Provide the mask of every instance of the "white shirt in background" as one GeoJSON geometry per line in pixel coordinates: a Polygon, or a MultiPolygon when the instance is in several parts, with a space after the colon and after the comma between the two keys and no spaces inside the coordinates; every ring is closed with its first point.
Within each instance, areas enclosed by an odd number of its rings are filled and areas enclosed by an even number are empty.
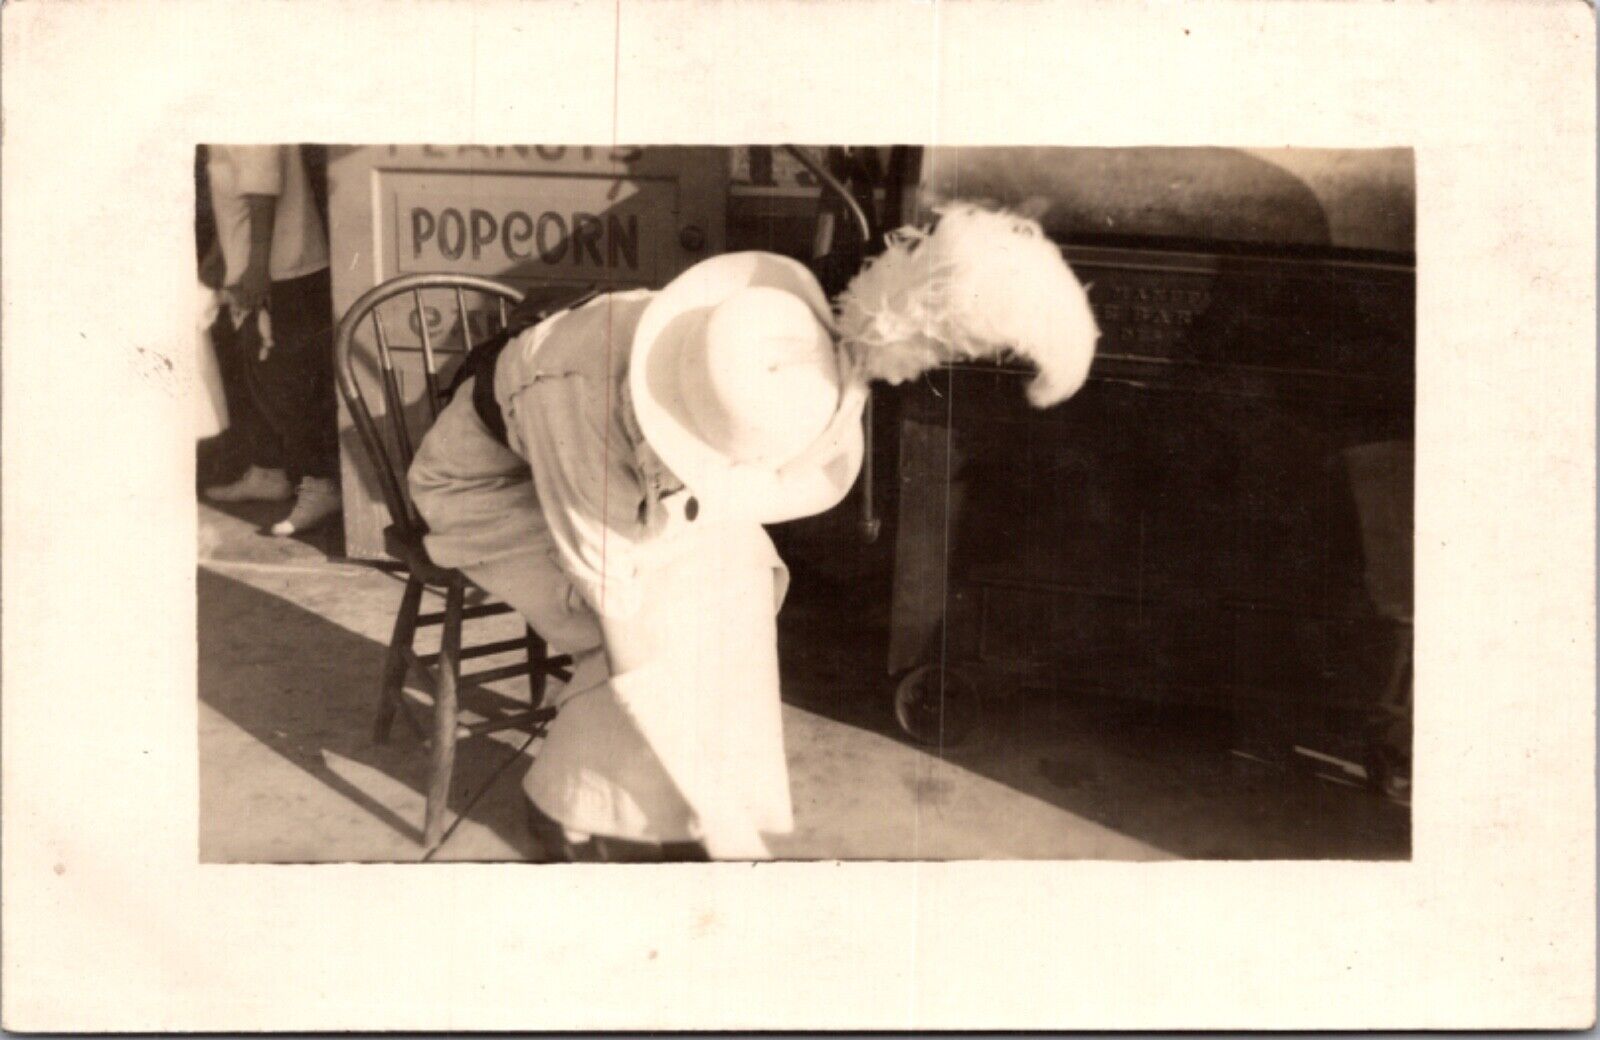
{"type": "Polygon", "coordinates": [[[309,275],[329,266],[327,237],[314,201],[298,145],[213,145],[209,147],[208,172],[218,236],[226,265],[225,285],[236,285],[249,261],[250,227],[246,195],[272,196],[277,199],[268,275],[275,282],[309,275]]]}

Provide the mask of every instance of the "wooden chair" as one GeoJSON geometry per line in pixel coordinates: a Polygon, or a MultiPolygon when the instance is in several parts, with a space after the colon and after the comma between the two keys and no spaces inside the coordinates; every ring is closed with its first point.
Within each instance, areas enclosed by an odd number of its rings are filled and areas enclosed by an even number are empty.
{"type": "Polygon", "coordinates": [[[423,731],[403,693],[408,675],[414,670],[423,676],[433,704],[431,758],[422,843],[431,851],[441,840],[458,738],[520,727],[538,735],[556,712],[542,705],[547,676],[569,679],[570,657],[549,657],[544,640],[527,625],[522,637],[463,647],[465,622],[513,612],[511,606],[490,600],[459,571],[432,562],[422,541],[427,528],[409,498],[406,474],[423,431],[409,423],[394,359],[399,352],[421,353],[426,425],[436,419],[444,402],[441,358],[464,353],[507,324],[512,308],[524,300],[520,291],[489,279],[459,274],[414,274],[397,277],[366,292],[352,305],[339,324],[335,345],[336,380],[384,497],[391,523],[384,532],[385,551],[405,568],[406,584],[384,665],[373,735],[376,742],[386,742],[397,712],[421,738],[423,731]],[[530,708],[464,726],[460,719],[458,693],[463,683],[485,683],[526,675],[530,685],[530,708]],[[367,404],[357,359],[374,364],[383,399],[384,430],[367,404]],[[418,344],[399,344],[381,309],[396,300],[409,304],[410,329],[400,331],[418,344]],[[526,659],[463,676],[463,660],[520,651],[526,659]],[[414,647],[419,627],[442,626],[439,652],[418,654],[414,647]],[[444,328],[447,310],[431,304],[443,290],[454,303],[455,329],[444,328]],[[443,597],[443,610],[422,613],[424,592],[443,597]],[[489,311],[468,309],[468,294],[491,304],[489,311]],[[363,324],[371,326],[372,341],[357,343],[363,324]],[[468,594],[482,595],[486,602],[467,605],[468,594]]]}

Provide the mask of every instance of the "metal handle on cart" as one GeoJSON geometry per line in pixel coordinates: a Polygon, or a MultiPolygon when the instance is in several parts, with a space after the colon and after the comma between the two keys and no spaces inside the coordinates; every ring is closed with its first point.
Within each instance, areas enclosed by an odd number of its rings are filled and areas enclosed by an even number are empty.
{"type": "MultiPolygon", "coordinates": [[[[857,527],[864,544],[874,544],[881,533],[881,519],[876,516],[874,505],[873,399],[870,390],[863,411],[863,445],[864,455],[862,473],[861,514],[857,527]]],[[[870,243],[873,234],[871,221],[863,208],[847,187],[800,147],[784,144],[784,149],[817,178],[820,183],[842,201],[856,223],[863,243],[870,243]]],[[[824,254],[831,243],[832,225],[819,225],[816,245],[819,255],[824,254]]]]}

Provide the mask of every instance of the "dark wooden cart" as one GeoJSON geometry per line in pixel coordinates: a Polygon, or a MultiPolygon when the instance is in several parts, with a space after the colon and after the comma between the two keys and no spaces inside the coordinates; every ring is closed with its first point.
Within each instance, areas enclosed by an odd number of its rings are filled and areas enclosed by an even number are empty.
{"type": "MultiPolygon", "coordinates": [[[[984,364],[942,370],[902,395],[899,406],[893,621],[889,661],[901,723],[914,738],[957,740],[983,694],[1025,685],[1247,709],[1281,720],[1285,734],[1304,724],[1349,737],[1346,752],[1366,759],[1371,777],[1392,787],[1409,751],[1411,441],[1414,421],[1414,273],[1404,252],[1293,243],[1127,237],[1116,247],[1082,244],[1090,237],[1069,227],[1062,237],[1067,257],[1089,290],[1104,335],[1088,386],[1073,400],[1041,413],[1025,404],[1022,371],[984,364]]],[[[998,170],[986,184],[1018,176],[1016,166],[988,151],[964,154],[967,186],[983,182],[981,162],[998,170]]],[[[1086,156],[1075,149],[1060,162],[1079,170],[1138,166],[1128,155],[1086,156]]],[[[1258,219],[1251,226],[1287,238],[1292,215],[1274,210],[1277,228],[1258,219]]],[[[1134,207],[1125,199],[1098,207],[1067,198],[1084,215],[1134,207]]],[[[1132,178],[1125,190],[1162,193],[1158,178],[1132,178]]],[[[1262,205],[1259,196],[1231,201],[1235,213],[1262,205]]],[[[1209,189],[1228,204],[1228,181],[1219,178],[1209,189]]],[[[1409,212],[1396,233],[1409,238],[1409,212]]]]}

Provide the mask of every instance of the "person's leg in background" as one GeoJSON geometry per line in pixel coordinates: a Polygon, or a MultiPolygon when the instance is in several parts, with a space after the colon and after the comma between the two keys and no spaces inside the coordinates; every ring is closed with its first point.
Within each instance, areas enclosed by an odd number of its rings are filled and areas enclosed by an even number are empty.
{"type": "Polygon", "coordinates": [[[285,471],[285,451],[283,442],[258,405],[251,375],[261,344],[253,322],[235,330],[227,308],[223,308],[211,330],[228,407],[230,426],[223,436],[233,441],[248,463],[243,473],[228,483],[206,487],[203,494],[206,499],[217,502],[286,501],[293,496],[293,487],[285,471]]]}
{"type": "Polygon", "coordinates": [[[300,278],[274,282],[270,288],[271,348],[246,362],[253,399],[282,444],[284,463],[290,479],[296,482],[295,503],[290,515],[271,529],[281,536],[304,532],[323,523],[340,511],[337,409],[333,388],[332,351],[334,328],[329,272],[325,270],[300,278]]]}
{"type": "MultiPolygon", "coordinates": [[[[283,468],[283,447],[254,406],[244,375],[244,350],[226,307],[220,308],[208,332],[221,380],[228,421],[218,434],[201,439],[197,446],[197,476],[205,497],[216,501],[287,500],[293,492],[283,468]]],[[[196,251],[199,283],[213,292],[221,291],[226,279],[226,265],[217,231],[210,187],[206,145],[196,147],[194,174],[196,190],[196,251]]]]}

